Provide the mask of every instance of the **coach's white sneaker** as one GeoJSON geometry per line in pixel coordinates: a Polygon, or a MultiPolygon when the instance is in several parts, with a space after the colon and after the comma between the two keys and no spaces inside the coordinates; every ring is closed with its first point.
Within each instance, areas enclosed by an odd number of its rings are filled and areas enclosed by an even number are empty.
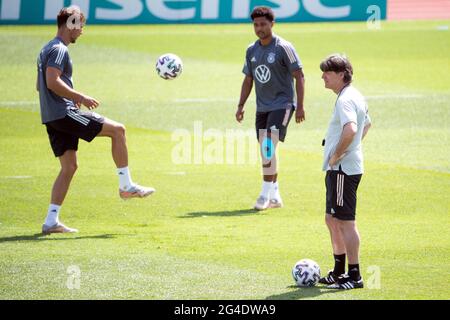
{"type": "Polygon", "coordinates": [[[270,202],[269,207],[272,208],[281,208],[283,207],[283,203],[281,199],[281,198],[279,199],[270,199],[270,202]]]}
{"type": "Polygon", "coordinates": [[[120,190],[119,188],[119,194],[122,199],[139,198],[143,198],[148,196],[152,194],[156,191],[155,189],[150,187],[146,187],[135,184],[130,189],[126,190],[120,190]]]}
{"type": "Polygon", "coordinates": [[[42,234],[45,235],[49,235],[53,233],[78,233],[78,230],[73,228],[68,227],[63,224],[59,222],[59,223],[56,224],[52,226],[48,226],[44,224],[43,223],[42,230],[42,234]]]}
{"type": "Polygon", "coordinates": [[[254,210],[255,209],[259,211],[265,210],[265,209],[269,208],[270,203],[269,199],[264,197],[265,196],[260,196],[257,200],[254,206],[254,210]]]}

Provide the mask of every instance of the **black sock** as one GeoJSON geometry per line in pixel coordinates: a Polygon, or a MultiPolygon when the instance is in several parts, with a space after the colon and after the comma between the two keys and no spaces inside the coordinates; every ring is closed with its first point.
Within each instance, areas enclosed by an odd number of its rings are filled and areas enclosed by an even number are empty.
{"type": "Polygon", "coordinates": [[[361,278],[360,273],[359,264],[349,264],[348,267],[348,274],[351,279],[355,281],[359,281],[361,278]]]}
{"type": "Polygon", "coordinates": [[[334,254],[335,265],[333,271],[334,275],[339,276],[345,273],[345,266],[346,254],[336,255],[334,254]]]}

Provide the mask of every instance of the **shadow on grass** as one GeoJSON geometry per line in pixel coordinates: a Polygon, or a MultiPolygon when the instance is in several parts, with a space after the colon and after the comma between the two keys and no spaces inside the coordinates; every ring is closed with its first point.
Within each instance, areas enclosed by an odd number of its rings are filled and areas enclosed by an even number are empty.
{"type": "Polygon", "coordinates": [[[74,240],[97,239],[112,239],[116,237],[116,234],[106,234],[91,236],[74,236],[68,237],[66,236],[60,237],[61,234],[56,234],[45,236],[41,233],[39,233],[32,235],[25,235],[9,237],[4,237],[0,238],[0,243],[6,242],[35,241],[51,241],[74,240]]]}
{"type": "Polygon", "coordinates": [[[288,287],[286,288],[293,289],[297,289],[297,290],[284,293],[276,295],[266,297],[266,300],[293,300],[306,299],[316,297],[326,293],[334,292],[333,291],[324,287],[316,287],[318,286],[300,288],[294,285],[288,287]]]}
{"type": "Polygon", "coordinates": [[[179,217],[180,218],[192,218],[211,217],[217,217],[238,216],[249,215],[254,214],[260,212],[254,209],[245,209],[243,210],[226,211],[206,212],[191,212],[179,217]]]}

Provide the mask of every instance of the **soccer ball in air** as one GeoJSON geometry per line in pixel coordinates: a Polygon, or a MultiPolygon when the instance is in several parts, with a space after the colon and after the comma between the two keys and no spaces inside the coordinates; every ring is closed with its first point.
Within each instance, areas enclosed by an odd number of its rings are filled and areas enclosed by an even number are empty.
{"type": "Polygon", "coordinates": [[[292,270],[292,275],[297,285],[301,287],[311,287],[317,284],[320,278],[320,268],[318,264],[312,260],[308,259],[304,259],[297,262],[294,266],[292,270]]]}
{"type": "Polygon", "coordinates": [[[183,69],[183,65],[182,61],[178,56],[174,54],[169,53],[163,55],[159,57],[156,63],[156,70],[159,76],[164,79],[168,80],[172,80],[176,78],[181,75],[183,69]]]}

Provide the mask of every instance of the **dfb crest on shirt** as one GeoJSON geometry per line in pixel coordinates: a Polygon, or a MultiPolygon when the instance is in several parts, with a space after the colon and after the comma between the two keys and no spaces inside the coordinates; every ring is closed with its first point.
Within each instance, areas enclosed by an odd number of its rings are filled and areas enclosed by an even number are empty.
{"type": "Polygon", "coordinates": [[[267,58],[268,63],[272,64],[273,63],[275,62],[275,53],[269,53],[268,57],[267,58]]]}

